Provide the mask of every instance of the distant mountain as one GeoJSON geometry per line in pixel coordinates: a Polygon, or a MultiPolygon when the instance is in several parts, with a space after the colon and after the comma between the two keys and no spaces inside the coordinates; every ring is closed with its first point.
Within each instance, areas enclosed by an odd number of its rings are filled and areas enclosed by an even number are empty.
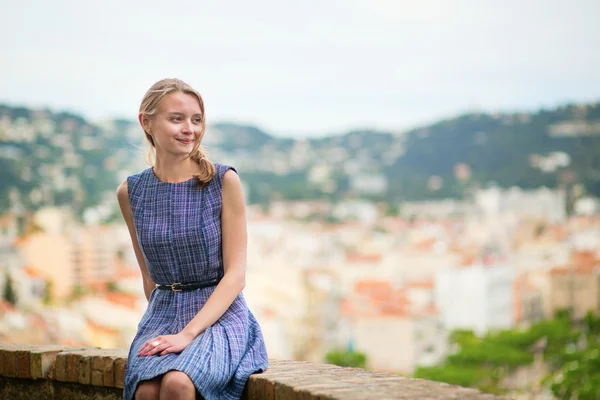
{"type": "Polygon", "coordinates": [[[427,179],[433,175],[441,177],[446,184],[435,196],[459,196],[464,185],[455,175],[455,168],[462,163],[472,171],[469,183],[483,185],[492,181],[503,187],[516,186],[527,188],[546,186],[553,188],[562,185],[581,184],[587,193],[600,196],[600,103],[584,105],[571,105],[552,110],[544,110],[530,114],[470,114],[410,131],[405,137],[406,153],[385,171],[390,176],[398,174],[396,193],[402,193],[401,185],[411,188],[407,197],[414,198],[427,197],[431,191],[425,185],[427,179]]]}
{"type": "MultiPolygon", "coordinates": [[[[530,113],[497,114],[471,113],[399,134],[384,131],[358,130],[339,135],[299,140],[272,136],[256,127],[229,123],[209,125],[204,144],[212,159],[236,165],[248,189],[250,203],[267,202],[273,199],[351,198],[360,197],[392,202],[449,197],[460,198],[472,188],[493,183],[506,187],[515,185],[525,188],[577,185],[579,190],[600,197],[600,103],[571,105],[530,113]]],[[[35,110],[0,105],[0,169],[4,172],[0,187],[0,209],[5,210],[17,199],[27,209],[44,204],[74,204],[75,209],[82,209],[110,198],[123,174],[136,172],[141,167],[143,136],[136,124],[122,119],[93,125],[75,114],[35,110]]]]}
{"type": "Polygon", "coordinates": [[[120,130],[92,125],[80,116],[69,113],[54,113],[48,110],[32,110],[21,107],[16,108],[0,104],[0,169],[2,176],[0,183],[0,212],[6,211],[11,206],[29,211],[43,205],[57,205],[68,204],[80,211],[101,202],[107,191],[115,191],[118,171],[129,166],[134,149],[125,135],[120,130]]]}
{"type": "Polygon", "coordinates": [[[243,164],[242,172],[252,187],[261,186],[251,196],[254,201],[263,201],[275,195],[284,198],[299,198],[360,196],[389,201],[413,200],[452,197],[461,198],[470,188],[484,186],[492,182],[502,187],[517,186],[524,188],[570,186],[578,184],[585,193],[600,196],[600,103],[571,105],[530,113],[494,114],[470,113],[398,134],[382,131],[352,131],[345,134],[315,139],[292,140],[275,138],[253,127],[239,127],[207,134],[207,139],[214,134],[224,134],[222,141],[228,143],[228,155],[234,160],[243,164]],[[333,180],[333,186],[325,177],[323,184],[308,178],[318,168],[327,170],[325,174],[333,180]],[[379,182],[383,176],[386,182],[385,190],[369,190],[369,181],[379,182]],[[249,144],[241,146],[236,140],[241,131],[245,131],[244,142],[249,144]]]}

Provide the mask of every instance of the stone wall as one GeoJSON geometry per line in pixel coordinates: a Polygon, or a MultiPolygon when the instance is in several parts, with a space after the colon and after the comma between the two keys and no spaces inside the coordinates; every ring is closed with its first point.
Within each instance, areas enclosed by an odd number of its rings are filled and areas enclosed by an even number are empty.
{"type": "MultiPolygon", "coordinates": [[[[55,399],[66,400],[112,400],[121,399],[127,355],[127,351],[121,349],[109,350],[60,346],[39,346],[0,344],[0,399],[29,400],[55,399]]],[[[468,400],[501,399],[501,397],[481,393],[476,390],[423,380],[407,378],[387,373],[370,372],[360,369],[338,367],[333,365],[291,361],[271,360],[269,369],[265,373],[253,375],[249,380],[243,398],[250,400],[267,399],[272,400],[399,399],[419,399],[426,400],[461,399],[468,400]]]]}

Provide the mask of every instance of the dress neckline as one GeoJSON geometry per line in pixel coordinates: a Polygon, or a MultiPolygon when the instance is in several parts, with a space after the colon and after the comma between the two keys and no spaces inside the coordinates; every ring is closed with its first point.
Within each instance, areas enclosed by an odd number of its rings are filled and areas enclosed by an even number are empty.
{"type": "Polygon", "coordinates": [[[180,185],[184,184],[189,183],[197,179],[196,177],[193,177],[187,180],[179,182],[169,182],[163,181],[157,177],[157,176],[154,171],[153,167],[149,167],[151,168],[147,168],[150,170],[150,174],[155,181],[162,184],[173,185],[180,185]]]}

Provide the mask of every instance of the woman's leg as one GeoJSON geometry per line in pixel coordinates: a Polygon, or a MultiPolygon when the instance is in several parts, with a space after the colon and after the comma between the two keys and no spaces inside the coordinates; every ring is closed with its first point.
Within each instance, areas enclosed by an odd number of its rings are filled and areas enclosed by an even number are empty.
{"type": "Polygon", "coordinates": [[[162,377],[157,377],[157,378],[150,380],[141,381],[138,385],[134,396],[136,400],[159,400],[160,386],[162,377]]]}
{"type": "Polygon", "coordinates": [[[160,386],[160,400],[196,400],[196,390],[193,383],[187,374],[179,371],[168,371],[163,377],[160,386]]]}

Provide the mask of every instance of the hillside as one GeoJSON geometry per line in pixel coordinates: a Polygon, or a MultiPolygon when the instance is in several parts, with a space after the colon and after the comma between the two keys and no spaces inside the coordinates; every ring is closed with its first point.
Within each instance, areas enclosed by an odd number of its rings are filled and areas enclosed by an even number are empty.
{"type": "MultiPolygon", "coordinates": [[[[519,186],[525,188],[579,184],[586,193],[600,196],[600,103],[568,106],[531,113],[503,114],[467,114],[398,134],[382,131],[362,130],[316,138],[298,140],[274,136],[256,127],[226,123],[210,124],[204,141],[212,159],[236,165],[249,189],[249,202],[266,202],[274,198],[293,199],[362,197],[393,202],[412,200],[463,196],[470,188],[494,182],[501,186],[519,186]]],[[[94,125],[78,115],[0,105],[0,167],[4,174],[0,186],[0,209],[7,210],[10,204],[20,204],[28,210],[46,204],[72,204],[77,211],[104,201],[110,202],[116,187],[124,174],[137,172],[143,165],[143,134],[132,121],[116,120],[94,125]]]]}

